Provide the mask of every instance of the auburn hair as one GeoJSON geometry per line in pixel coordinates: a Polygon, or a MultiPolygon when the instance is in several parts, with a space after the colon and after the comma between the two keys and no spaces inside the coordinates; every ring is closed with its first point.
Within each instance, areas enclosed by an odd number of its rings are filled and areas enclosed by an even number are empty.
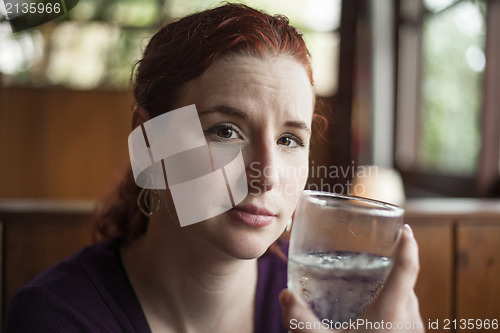
{"type": "MultiPolygon", "coordinates": [[[[219,7],[190,15],[163,26],[150,40],[144,52],[143,58],[135,64],[132,79],[134,83],[133,88],[136,106],[146,110],[151,118],[155,117],[172,109],[180,87],[185,83],[200,76],[216,61],[230,54],[245,54],[253,56],[271,56],[288,55],[304,66],[312,86],[313,80],[309,53],[301,34],[291,25],[286,17],[279,15],[273,16],[245,5],[228,3],[219,7]]],[[[125,242],[130,241],[144,233],[147,227],[147,219],[137,208],[137,198],[141,190],[135,183],[130,166],[128,166],[124,178],[110,199],[98,210],[95,220],[96,229],[100,238],[123,238],[125,242]]]]}

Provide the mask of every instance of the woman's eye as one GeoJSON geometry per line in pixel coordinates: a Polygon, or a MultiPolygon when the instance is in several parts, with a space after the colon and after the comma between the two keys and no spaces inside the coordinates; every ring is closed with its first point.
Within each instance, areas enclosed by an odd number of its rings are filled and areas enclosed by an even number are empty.
{"type": "Polygon", "coordinates": [[[208,129],[204,131],[205,135],[209,135],[215,139],[223,140],[227,140],[240,139],[241,137],[239,129],[235,126],[231,124],[220,124],[211,127],[208,129]]]}
{"type": "Polygon", "coordinates": [[[237,136],[237,134],[233,129],[229,128],[219,128],[218,130],[217,128],[216,134],[220,137],[226,139],[236,138],[237,136]]]}
{"type": "Polygon", "coordinates": [[[277,144],[282,145],[289,148],[293,148],[304,147],[304,145],[303,141],[299,138],[295,136],[289,135],[290,136],[285,136],[281,137],[277,140],[277,144]]]}

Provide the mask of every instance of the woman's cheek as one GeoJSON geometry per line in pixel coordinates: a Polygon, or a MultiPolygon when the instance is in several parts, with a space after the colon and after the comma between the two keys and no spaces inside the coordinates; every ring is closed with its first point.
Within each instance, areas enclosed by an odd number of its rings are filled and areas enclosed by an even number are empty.
{"type": "Polygon", "coordinates": [[[301,194],[305,187],[308,176],[308,163],[296,167],[296,172],[291,173],[287,175],[285,179],[281,182],[283,191],[282,196],[287,199],[289,203],[289,207],[287,207],[290,214],[293,212],[297,204],[301,194]]]}

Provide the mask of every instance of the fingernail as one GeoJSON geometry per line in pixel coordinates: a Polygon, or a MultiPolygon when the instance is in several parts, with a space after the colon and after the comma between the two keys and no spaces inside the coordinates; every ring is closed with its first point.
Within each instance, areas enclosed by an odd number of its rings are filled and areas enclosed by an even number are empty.
{"type": "Polygon", "coordinates": [[[410,226],[411,225],[406,224],[405,223],[403,227],[406,229],[406,230],[408,234],[412,237],[414,237],[413,231],[412,230],[410,226]]]}

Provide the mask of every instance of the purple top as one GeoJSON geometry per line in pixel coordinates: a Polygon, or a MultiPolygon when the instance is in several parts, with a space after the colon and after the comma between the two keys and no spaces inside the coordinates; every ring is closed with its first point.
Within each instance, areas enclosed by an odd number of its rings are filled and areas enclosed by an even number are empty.
{"type": "MultiPolygon", "coordinates": [[[[119,240],[92,245],[48,269],[15,294],[9,303],[6,312],[4,332],[28,333],[37,332],[150,332],[148,324],[126,274],[119,255],[119,240]]],[[[255,304],[255,333],[287,333],[281,322],[281,310],[278,299],[279,292],[286,287],[286,263],[275,254],[266,254],[258,260],[258,279],[255,304]]]]}

